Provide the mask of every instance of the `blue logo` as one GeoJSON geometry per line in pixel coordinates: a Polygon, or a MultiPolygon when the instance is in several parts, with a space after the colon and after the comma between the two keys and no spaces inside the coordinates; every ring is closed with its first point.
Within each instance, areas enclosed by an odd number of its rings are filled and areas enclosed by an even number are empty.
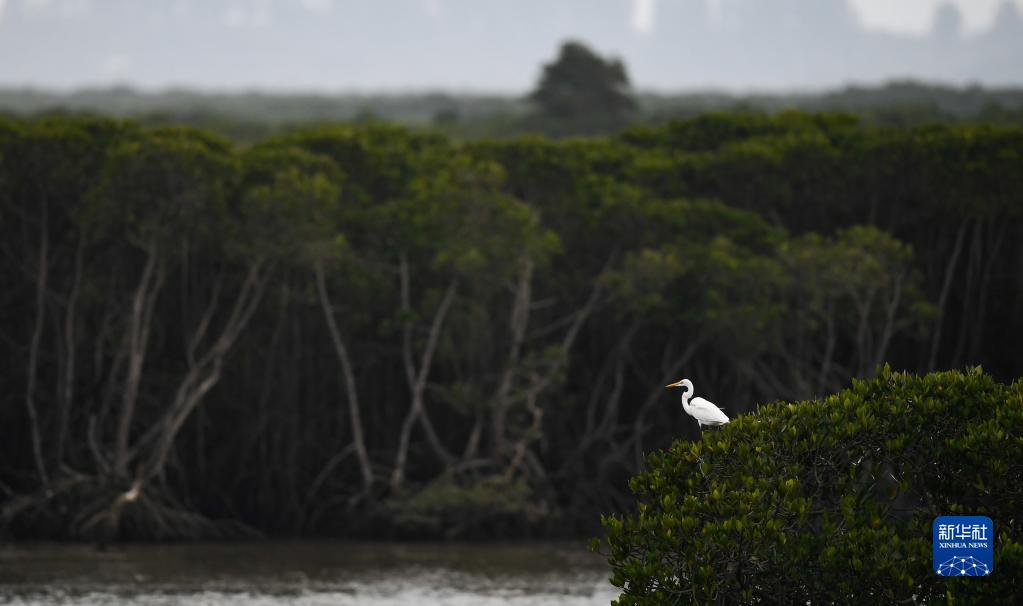
{"type": "Polygon", "coordinates": [[[990,518],[983,516],[940,516],[934,520],[932,527],[933,555],[933,568],[939,576],[986,576],[992,573],[994,566],[993,548],[994,536],[994,524],[990,518]]]}

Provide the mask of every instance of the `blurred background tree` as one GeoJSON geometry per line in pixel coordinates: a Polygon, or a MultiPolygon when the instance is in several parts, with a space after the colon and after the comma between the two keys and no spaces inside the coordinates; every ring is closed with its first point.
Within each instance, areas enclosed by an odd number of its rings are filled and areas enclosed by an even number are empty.
{"type": "Polygon", "coordinates": [[[556,59],[543,67],[542,75],[536,89],[527,97],[537,107],[537,114],[528,123],[549,134],[558,135],[589,135],[613,132],[621,129],[635,118],[638,106],[633,96],[624,64],[619,59],[605,59],[579,41],[568,41],[563,44],[556,59]]]}

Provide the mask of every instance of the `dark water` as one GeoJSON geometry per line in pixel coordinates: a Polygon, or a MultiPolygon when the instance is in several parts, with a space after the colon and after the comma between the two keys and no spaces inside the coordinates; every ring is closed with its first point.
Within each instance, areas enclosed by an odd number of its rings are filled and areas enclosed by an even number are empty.
{"type": "Polygon", "coordinates": [[[130,604],[161,605],[179,604],[222,605],[416,605],[432,606],[561,605],[572,606],[607,605],[618,593],[607,581],[608,571],[600,557],[589,553],[582,544],[545,542],[496,544],[301,542],[157,545],[127,545],[100,552],[86,545],[41,544],[0,547],[0,603],[27,605],[84,604],[120,606],[130,604]]]}

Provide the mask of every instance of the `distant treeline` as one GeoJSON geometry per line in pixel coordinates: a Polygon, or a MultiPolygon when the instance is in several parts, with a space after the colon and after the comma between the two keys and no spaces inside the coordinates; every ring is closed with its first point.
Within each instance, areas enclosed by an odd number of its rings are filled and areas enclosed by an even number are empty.
{"type": "MultiPolygon", "coordinates": [[[[182,124],[212,130],[236,140],[253,141],[309,123],[384,121],[433,130],[459,139],[492,137],[544,132],[530,116],[534,108],[526,97],[445,93],[359,95],[355,94],[209,93],[181,90],[147,93],[125,88],[85,90],[68,93],[9,88],[0,90],[0,113],[23,117],[42,114],[74,113],[138,119],[148,124],[182,124]]],[[[1023,89],[940,86],[906,81],[871,87],[853,86],[830,92],[797,94],[738,94],[702,92],[672,94],[636,92],[637,114],[632,117],[636,123],[659,124],[712,111],[756,111],[777,112],[789,110],[847,112],[859,116],[865,124],[877,126],[907,126],[934,123],[968,122],[1001,125],[1023,125],[1023,89]]]]}
{"type": "Polygon", "coordinates": [[[877,129],[844,114],[710,114],[604,138],[555,141],[535,137],[455,143],[442,136],[378,124],[300,129],[244,148],[202,131],[97,119],[57,117],[0,122],[0,533],[15,537],[150,538],[223,536],[257,531],[278,535],[524,536],[591,532],[601,512],[627,508],[626,479],[640,468],[644,454],[698,431],[663,385],[685,376],[732,417],[775,399],[803,399],[833,392],[882,365],[918,371],[978,364],[1004,380],[1023,371],[1023,128],[965,125],[877,129]]]}

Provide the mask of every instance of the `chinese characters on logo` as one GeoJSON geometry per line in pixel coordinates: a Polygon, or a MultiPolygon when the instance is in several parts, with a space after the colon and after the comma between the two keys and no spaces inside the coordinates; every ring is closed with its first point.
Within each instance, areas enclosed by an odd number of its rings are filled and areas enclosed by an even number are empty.
{"type": "Polygon", "coordinates": [[[984,524],[964,524],[955,523],[951,524],[938,524],[938,541],[966,540],[975,541],[988,541],[987,533],[988,527],[984,524]]]}

